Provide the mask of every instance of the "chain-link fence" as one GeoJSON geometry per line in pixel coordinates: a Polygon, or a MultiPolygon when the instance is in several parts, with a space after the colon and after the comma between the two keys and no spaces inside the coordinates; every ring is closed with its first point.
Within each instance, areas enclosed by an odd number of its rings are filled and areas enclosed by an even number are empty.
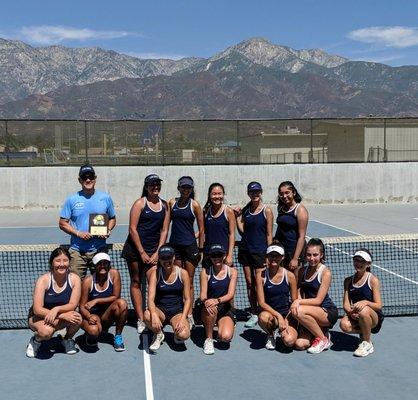
{"type": "Polygon", "coordinates": [[[418,161],[418,118],[367,118],[345,119],[331,119],[221,120],[75,120],[0,120],[0,166],[75,165],[88,161],[98,165],[153,165],[270,164],[418,161]]]}

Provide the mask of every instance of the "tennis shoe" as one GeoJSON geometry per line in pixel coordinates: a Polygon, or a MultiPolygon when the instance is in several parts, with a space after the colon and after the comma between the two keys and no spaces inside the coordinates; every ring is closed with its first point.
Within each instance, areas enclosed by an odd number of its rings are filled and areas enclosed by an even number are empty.
{"type": "Polygon", "coordinates": [[[138,334],[142,334],[147,328],[145,322],[139,319],[138,318],[137,325],[137,332],[138,334]]]}
{"type": "Polygon", "coordinates": [[[254,314],[251,314],[251,316],[247,321],[244,326],[247,328],[253,328],[258,322],[258,316],[254,314]]]}
{"type": "Polygon", "coordinates": [[[330,348],[332,344],[328,338],[326,337],[323,339],[316,337],[313,341],[311,345],[312,346],[308,348],[307,352],[311,354],[318,354],[330,348]]]}
{"type": "Polygon", "coordinates": [[[73,355],[77,353],[77,349],[75,343],[73,339],[62,339],[62,344],[64,347],[65,353],[69,355],[73,355]]]}
{"type": "Polygon", "coordinates": [[[153,335],[153,339],[151,345],[149,346],[149,350],[153,352],[157,351],[160,347],[164,340],[165,336],[163,332],[159,332],[159,333],[153,335]]]}
{"type": "Polygon", "coordinates": [[[372,343],[371,342],[363,341],[359,344],[358,348],[354,351],[353,355],[357,357],[365,357],[374,352],[374,347],[372,343]]]}
{"type": "Polygon", "coordinates": [[[121,334],[118,334],[114,336],[114,342],[113,346],[115,351],[120,352],[126,351],[125,350],[125,348],[122,336],[121,334]]]}
{"type": "Polygon", "coordinates": [[[266,345],[265,343],[265,348],[268,350],[275,350],[276,346],[276,341],[274,336],[272,335],[268,335],[267,338],[266,345]]]}
{"type": "Polygon", "coordinates": [[[36,357],[41,345],[41,342],[36,341],[35,337],[33,336],[32,336],[27,346],[26,352],[26,356],[30,358],[36,358],[36,357]]]}
{"type": "Polygon", "coordinates": [[[215,351],[214,348],[213,339],[209,338],[207,338],[204,343],[203,350],[204,354],[209,355],[213,355],[215,351]]]}

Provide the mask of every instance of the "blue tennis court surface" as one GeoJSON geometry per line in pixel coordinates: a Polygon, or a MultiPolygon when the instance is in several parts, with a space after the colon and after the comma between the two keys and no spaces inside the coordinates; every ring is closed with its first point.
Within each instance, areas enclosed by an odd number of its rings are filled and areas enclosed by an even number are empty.
{"type": "Polygon", "coordinates": [[[276,351],[264,350],[265,335],[258,329],[245,329],[242,323],[238,323],[235,336],[229,348],[225,349],[217,348],[214,356],[205,356],[202,351],[203,339],[202,328],[197,328],[184,346],[173,345],[171,332],[166,335],[166,341],[155,355],[143,351],[134,327],[126,327],[124,333],[127,350],[123,353],[115,353],[110,344],[100,343],[100,350],[92,354],[81,350],[77,355],[69,356],[58,351],[54,353],[43,352],[43,359],[29,359],[24,356],[25,347],[31,335],[30,330],[0,331],[0,339],[2,344],[0,370],[3,377],[0,384],[0,390],[4,399],[67,399],[82,398],[119,399],[175,399],[186,398],[204,400],[212,400],[217,398],[238,400],[249,399],[270,400],[277,397],[287,399],[310,399],[337,397],[342,400],[378,398],[383,400],[406,399],[416,399],[418,360],[416,355],[414,335],[418,327],[418,317],[386,318],[381,333],[374,337],[375,353],[363,360],[351,356],[358,343],[357,338],[341,333],[337,327],[330,333],[334,344],[329,351],[316,355],[286,349],[279,346],[276,351]],[[145,361],[149,360],[150,368],[146,374],[145,361]]]}
{"type": "MultiPolygon", "coordinates": [[[[415,399],[417,390],[416,375],[418,368],[415,338],[418,327],[418,317],[385,318],[381,332],[373,338],[376,352],[363,360],[351,356],[358,343],[358,338],[341,333],[337,325],[330,333],[334,344],[330,350],[319,355],[313,355],[280,347],[270,352],[264,349],[265,335],[259,328],[245,329],[242,322],[238,323],[234,339],[229,346],[216,346],[215,356],[205,356],[202,351],[204,336],[202,327],[197,327],[185,346],[174,345],[171,329],[166,329],[166,341],[156,355],[146,352],[151,336],[145,336],[140,340],[134,327],[128,325],[123,332],[127,350],[123,353],[115,353],[111,344],[113,336],[107,335],[99,346],[99,351],[91,353],[83,346],[81,330],[76,336],[80,345],[80,352],[74,356],[64,355],[57,339],[52,341],[53,353],[45,348],[40,359],[27,359],[24,354],[31,333],[28,329],[12,330],[0,330],[1,349],[0,372],[4,378],[0,382],[0,391],[6,400],[41,398],[45,400],[84,398],[117,399],[178,399],[183,397],[202,400],[219,398],[237,400],[256,398],[260,400],[277,398],[292,399],[312,399],[336,397],[340,399],[415,399]]],[[[409,294],[418,291],[418,277],[411,273],[413,263],[416,272],[416,249],[407,244],[388,243],[375,259],[374,272],[396,289],[396,302],[406,304],[410,303],[409,294]]],[[[58,230],[55,221],[47,227],[19,227],[0,229],[0,244],[29,244],[68,243],[69,237],[58,230]]],[[[358,229],[347,224],[340,228],[337,220],[324,222],[312,219],[309,224],[308,235],[312,237],[330,237],[355,238],[358,229]]],[[[327,246],[328,262],[335,273],[345,277],[353,272],[350,262],[339,263],[335,257],[342,252],[351,253],[350,249],[337,242],[327,246]]],[[[120,224],[112,235],[110,242],[124,242],[128,226],[120,224]]],[[[342,286],[338,284],[331,293],[337,304],[341,303],[342,286]]],[[[382,294],[385,305],[391,304],[388,287],[383,286],[382,294]]],[[[24,295],[30,301],[30,288],[24,295]]]]}

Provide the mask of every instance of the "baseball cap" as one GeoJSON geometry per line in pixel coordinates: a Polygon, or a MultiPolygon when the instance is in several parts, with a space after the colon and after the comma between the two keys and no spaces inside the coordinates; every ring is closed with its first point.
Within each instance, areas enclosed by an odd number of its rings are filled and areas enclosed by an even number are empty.
{"type": "Polygon", "coordinates": [[[94,176],[96,175],[94,169],[91,165],[87,164],[85,164],[81,166],[79,172],[79,176],[80,178],[84,177],[88,175],[92,175],[94,176]]]}
{"type": "Polygon", "coordinates": [[[256,182],[250,182],[247,186],[247,191],[262,191],[262,187],[260,183],[256,182]]]}
{"type": "Polygon", "coordinates": [[[165,245],[163,247],[162,245],[158,251],[158,255],[159,257],[167,259],[172,257],[175,255],[175,251],[174,250],[171,246],[165,245]]]}
{"type": "Polygon", "coordinates": [[[184,176],[179,179],[178,184],[179,187],[184,186],[189,186],[194,187],[194,182],[192,178],[188,176],[184,176]]]}
{"type": "Polygon", "coordinates": [[[144,183],[147,185],[151,183],[156,181],[160,181],[161,183],[162,179],[156,174],[150,174],[145,177],[144,183]]]}
{"type": "Polygon", "coordinates": [[[372,262],[372,258],[371,258],[370,254],[365,251],[359,250],[358,252],[357,250],[353,256],[353,258],[356,257],[360,257],[364,260],[368,262],[372,262]]]}
{"type": "Polygon", "coordinates": [[[226,254],[225,248],[220,244],[214,244],[210,246],[208,253],[211,254],[219,253],[226,254]]]}
{"type": "Polygon", "coordinates": [[[107,253],[101,252],[102,253],[98,253],[93,257],[92,261],[94,265],[98,264],[100,261],[104,261],[105,260],[109,262],[110,262],[110,257],[107,253]]]}
{"type": "Polygon", "coordinates": [[[267,247],[266,254],[269,254],[275,252],[283,256],[284,256],[285,252],[284,248],[282,246],[276,245],[271,245],[267,247]]]}

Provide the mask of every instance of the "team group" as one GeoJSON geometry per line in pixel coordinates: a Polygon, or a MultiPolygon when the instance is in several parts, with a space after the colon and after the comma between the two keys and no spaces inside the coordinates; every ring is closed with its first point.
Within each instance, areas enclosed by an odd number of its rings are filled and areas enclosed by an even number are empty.
{"type": "MultiPolygon", "coordinates": [[[[225,188],[219,182],[209,185],[207,202],[202,208],[194,197],[194,180],[186,175],[178,180],[179,196],[166,202],[159,197],[162,179],[153,173],[145,178],[142,193],[130,209],[129,232],[121,256],[127,261],[130,277],[130,293],[137,319],[137,330],[140,335],[146,328],[154,333],[149,349],[156,352],[164,340],[163,326],[172,325],[175,343],[180,344],[187,340],[196,321],[203,323],[206,336],[203,348],[205,354],[214,354],[214,328],[217,327],[216,341],[230,342],[233,338],[236,320],[233,305],[238,273],[233,264],[236,228],[242,236],[237,258],[244,271],[251,313],[244,327],[251,328],[258,324],[266,333],[266,349],[274,350],[279,339],[287,346],[317,354],[332,346],[329,331],[338,320],[338,309],[328,293],[332,277],[331,271],[325,264],[325,247],[320,239],[305,240],[309,216],[297,190],[290,181],[281,182],[278,189],[277,231],[273,237],[273,211],[262,202],[262,185],[251,181],[246,188],[249,200],[244,208],[224,205],[225,188]],[[201,261],[200,294],[194,303],[193,281],[196,267],[201,261]],[[148,284],[147,310],[143,306],[141,288],[143,276],[148,284]],[[171,222],[171,236],[166,242],[171,222]]],[[[67,328],[62,343],[67,354],[75,354],[77,350],[73,337],[80,327],[85,331],[85,346],[95,346],[102,331],[115,323],[114,350],[125,351],[122,333],[127,318],[128,304],[121,296],[121,280],[119,272],[111,266],[110,258],[106,251],[106,240],[117,223],[112,200],[107,193],[96,190],[96,174],[92,165],[83,165],[78,173],[81,190],[67,198],[60,213],[59,228],[71,235],[70,249],[58,247],[50,255],[50,270],[36,281],[28,322],[34,334],[27,347],[26,356],[36,357],[42,342],[50,339],[56,331],[67,328]],[[106,215],[108,230],[104,236],[93,236],[90,232],[90,219],[93,214],[106,215]],[[86,275],[92,265],[91,274],[86,275]]],[[[367,249],[357,249],[353,257],[354,274],[345,279],[343,306],[346,314],[339,324],[344,332],[360,334],[360,343],[353,355],[364,357],[374,352],[370,334],[380,331],[383,319],[379,279],[370,272],[373,257],[367,249]]]]}

